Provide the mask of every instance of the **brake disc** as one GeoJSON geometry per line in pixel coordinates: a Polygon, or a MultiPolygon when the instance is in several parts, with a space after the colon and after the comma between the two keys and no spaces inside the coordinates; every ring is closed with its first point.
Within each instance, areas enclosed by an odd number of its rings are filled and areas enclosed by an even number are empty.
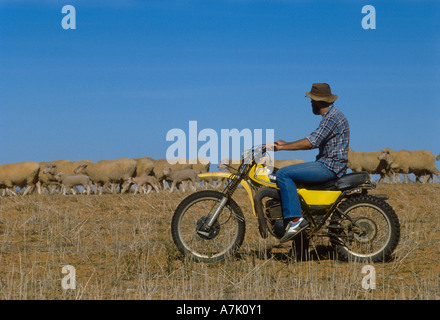
{"type": "Polygon", "coordinates": [[[354,225],[353,224],[354,237],[357,241],[365,243],[374,240],[377,234],[377,226],[374,221],[368,218],[363,217],[361,218],[355,219],[356,226],[354,225]]]}
{"type": "Polygon", "coordinates": [[[217,221],[215,221],[211,228],[207,228],[206,222],[208,218],[207,216],[203,216],[197,221],[196,230],[197,234],[203,239],[208,240],[214,239],[219,233],[220,229],[220,223],[217,221]]]}

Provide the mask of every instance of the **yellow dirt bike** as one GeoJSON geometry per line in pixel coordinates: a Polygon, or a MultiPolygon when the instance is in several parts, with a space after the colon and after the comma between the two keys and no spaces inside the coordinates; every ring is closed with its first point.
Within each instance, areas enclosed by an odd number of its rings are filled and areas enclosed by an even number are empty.
{"type": "MultiPolygon", "coordinates": [[[[218,172],[199,174],[204,177],[224,177],[227,182],[223,192],[208,190],[196,192],[185,198],[178,206],[173,215],[171,230],[174,243],[184,255],[188,255],[198,261],[219,261],[236,252],[243,243],[246,227],[242,210],[232,198],[233,194],[240,185],[246,190],[253,209],[253,214],[258,218],[260,235],[265,239],[270,234],[279,239],[284,235],[284,228],[280,195],[276,182],[276,168],[270,168],[261,162],[264,146],[256,146],[244,152],[236,173],[218,172]]],[[[292,246],[299,253],[303,253],[312,237],[328,237],[340,260],[355,260],[365,262],[376,262],[388,260],[398,244],[400,236],[400,224],[396,213],[386,201],[387,195],[369,195],[368,190],[374,189],[376,184],[370,181],[370,176],[367,172],[349,173],[336,180],[320,185],[297,185],[303,216],[309,222],[309,226],[293,239],[292,246]]]]}

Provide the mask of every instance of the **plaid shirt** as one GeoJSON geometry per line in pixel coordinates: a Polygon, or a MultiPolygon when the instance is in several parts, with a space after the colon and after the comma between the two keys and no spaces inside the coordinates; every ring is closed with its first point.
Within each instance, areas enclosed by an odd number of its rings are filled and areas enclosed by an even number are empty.
{"type": "Polygon", "coordinates": [[[347,162],[349,145],[350,133],[349,125],[347,120],[343,113],[331,105],[325,113],[317,129],[308,136],[306,137],[311,143],[313,148],[319,148],[319,153],[315,160],[321,162],[325,165],[339,177],[347,173],[347,162]]]}

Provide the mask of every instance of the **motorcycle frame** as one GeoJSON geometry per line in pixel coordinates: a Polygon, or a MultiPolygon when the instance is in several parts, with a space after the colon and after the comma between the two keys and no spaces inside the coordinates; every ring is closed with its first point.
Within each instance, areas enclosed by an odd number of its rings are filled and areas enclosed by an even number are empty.
{"type": "MultiPolygon", "coordinates": [[[[357,224],[351,220],[350,217],[346,216],[341,210],[337,211],[338,206],[343,199],[352,194],[360,194],[365,193],[373,187],[367,184],[356,187],[357,188],[342,191],[335,201],[330,206],[322,217],[318,223],[313,216],[311,207],[306,203],[303,197],[299,193],[299,198],[302,210],[313,227],[305,231],[308,238],[312,237],[318,232],[331,216],[336,211],[341,215],[350,220],[355,225],[357,224]]],[[[222,193],[227,197],[231,197],[237,186],[242,185],[246,192],[250,201],[254,216],[257,217],[255,207],[253,187],[246,179],[251,168],[256,165],[254,162],[250,164],[244,164],[243,162],[237,170],[237,174],[233,173],[222,172],[202,173],[197,175],[200,177],[208,177],[227,178],[230,182],[225,188],[222,193]],[[230,190],[231,186],[231,182],[237,181],[237,178],[239,181],[236,186],[232,186],[233,190],[230,190]]]]}

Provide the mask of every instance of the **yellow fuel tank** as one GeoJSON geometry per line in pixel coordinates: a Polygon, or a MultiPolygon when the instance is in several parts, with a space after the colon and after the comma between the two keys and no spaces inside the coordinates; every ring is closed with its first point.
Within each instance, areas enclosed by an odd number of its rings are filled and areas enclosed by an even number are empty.
{"type": "Polygon", "coordinates": [[[249,173],[249,178],[259,184],[272,187],[277,188],[276,182],[276,178],[275,174],[272,173],[271,170],[264,166],[259,164],[257,164],[252,167],[249,173]]]}

